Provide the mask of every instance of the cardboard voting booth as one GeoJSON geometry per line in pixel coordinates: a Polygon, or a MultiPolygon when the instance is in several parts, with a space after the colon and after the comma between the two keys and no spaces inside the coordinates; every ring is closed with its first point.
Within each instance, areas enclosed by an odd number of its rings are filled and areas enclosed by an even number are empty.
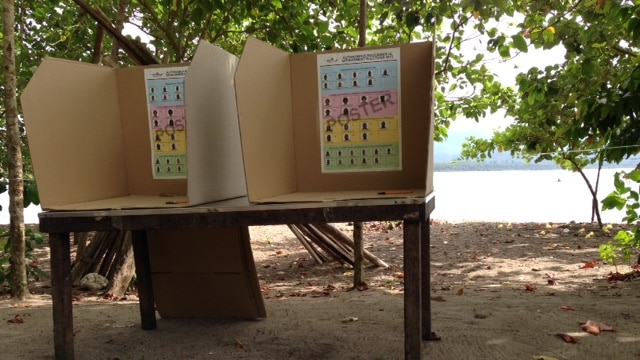
{"type": "Polygon", "coordinates": [[[21,97],[32,161],[42,207],[46,210],[78,210],[170,207],[192,205],[246,195],[234,89],[234,75],[238,61],[236,57],[211,44],[201,42],[191,64],[178,64],[113,68],[52,58],[43,60],[21,97]]]}
{"type": "Polygon", "coordinates": [[[238,111],[248,196],[253,203],[323,201],[394,197],[424,197],[433,191],[433,99],[434,47],[432,42],[328,52],[289,54],[256,39],[248,38],[235,76],[238,111]]]}

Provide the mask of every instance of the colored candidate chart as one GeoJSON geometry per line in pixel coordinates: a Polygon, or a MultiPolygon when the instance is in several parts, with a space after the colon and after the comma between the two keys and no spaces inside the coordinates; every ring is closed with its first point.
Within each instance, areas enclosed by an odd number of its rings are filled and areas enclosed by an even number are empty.
{"type": "Polygon", "coordinates": [[[145,69],[144,75],[145,79],[149,119],[149,125],[152,148],[152,166],[154,179],[178,179],[187,177],[186,121],[184,107],[184,77],[187,71],[188,67],[173,67],[171,68],[155,68],[145,69]]]}
{"type": "Polygon", "coordinates": [[[381,171],[401,170],[401,158],[400,79],[400,48],[386,48],[388,49],[367,50],[336,54],[318,54],[317,59],[320,90],[320,101],[319,105],[322,154],[322,173],[341,172],[381,171]]]}

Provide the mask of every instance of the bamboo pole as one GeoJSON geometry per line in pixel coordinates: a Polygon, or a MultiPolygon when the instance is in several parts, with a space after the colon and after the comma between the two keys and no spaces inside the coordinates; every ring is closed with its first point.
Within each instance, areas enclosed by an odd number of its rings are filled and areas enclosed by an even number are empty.
{"type": "Polygon", "coordinates": [[[322,264],[325,260],[321,259],[321,254],[311,245],[309,241],[295,225],[289,224],[288,227],[294,234],[302,244],[312,257],[316,264],[322,264]]]}

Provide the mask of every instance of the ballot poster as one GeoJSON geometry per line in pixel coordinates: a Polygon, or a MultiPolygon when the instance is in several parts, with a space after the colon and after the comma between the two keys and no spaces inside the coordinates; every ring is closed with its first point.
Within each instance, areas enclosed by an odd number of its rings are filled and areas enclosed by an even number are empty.
{"type": "Polygon", "coordinates": [[[318,54],[317,59],[319,82],[319,117],[322,153],[322,173],[401,170],[402,162],[400,102],[400,48],[386,48],[382,49],[355,51],[346,53],[336,53],[318,54]]]}
{"type": "Polygon", "coordinates": [[[184,80],[188,67],[150,68],[144,70],[148,111],[151,144],[153,179],[186,179],[187,175],[186,122],[184,102],[184,80]]]}

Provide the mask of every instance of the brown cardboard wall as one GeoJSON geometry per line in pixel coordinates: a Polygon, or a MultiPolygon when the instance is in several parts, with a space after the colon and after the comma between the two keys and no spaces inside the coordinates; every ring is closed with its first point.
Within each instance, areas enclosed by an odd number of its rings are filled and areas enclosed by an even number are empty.
{"type": "Polygon", "coordinates": [[[245,269],[242,265],[243,253],[241,245],[243,241],[242,235],[237,228],[215,228],[211,229],[181,229],[159,230],[147,230],[147,236],[149,243],[149,250],[152,272],[211,273],[215,272],[240,273],[245,269]]]}
{"type": "MultiPolygon", "coordinates": [[[[265,313],[256,302],[262,302],[261,298],[257,299],[255,294],[246,285],[246,277],[242,274],[222,274],[218,273],[202,274],[172,273],[157,273],[152,275],[152,279],[157,311],[162,318],[231,318],[254,319],[267,317],[265,313]]],[[[257,296],[262,296],[258,292],[257,296]]]]}
{"type": "Polygon", "coordinates": [[[293,139],[291,84],[291,75],[289,61],[289,54],[259,41],[253,38],[249,38],[236,73],[236,92],[239,118],[249,118],[255,121],[240,123],[240,130],[248,191],[259,197],[265,197],[296,191],[295,162],[296,157],[293,139]]]}
{"type": "Polygon", "coordinates": [[[45,59],[22,94],[21,98],[35,175],[38,183],[38,189],[45,208],[76,202],[128,195],[125,172],[113,170],[125,167],[124,145],[122,140],[117,97],[117,86],[111,68],[56,59],[45,59]]]}

